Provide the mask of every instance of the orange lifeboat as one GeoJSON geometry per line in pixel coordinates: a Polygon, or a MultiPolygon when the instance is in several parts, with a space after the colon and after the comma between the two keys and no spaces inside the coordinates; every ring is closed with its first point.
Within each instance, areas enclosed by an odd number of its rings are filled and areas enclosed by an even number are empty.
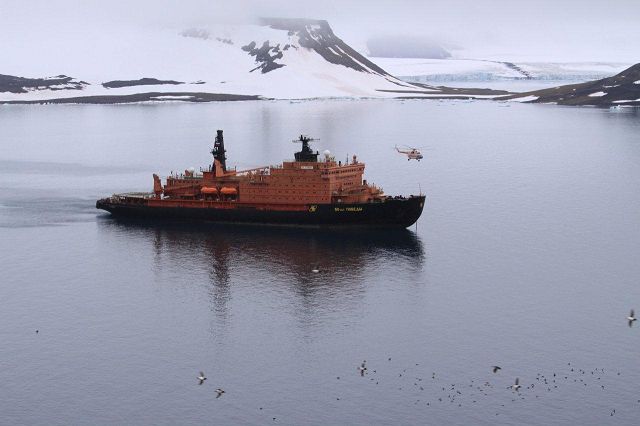
{"type": "Polygon", "coordinates": [[[230,187],[222,187],[220,191],[221,194],[224,195],[237,195],[238,192],[236,188],[230,187]]]}
{"type": "Polygon", "coordinates": [[[214,195],[218,193],[218,192],[217,188],[213,187],[202,187],[200,191],[201,191],[202,194],[210,195],[214,195]]]}

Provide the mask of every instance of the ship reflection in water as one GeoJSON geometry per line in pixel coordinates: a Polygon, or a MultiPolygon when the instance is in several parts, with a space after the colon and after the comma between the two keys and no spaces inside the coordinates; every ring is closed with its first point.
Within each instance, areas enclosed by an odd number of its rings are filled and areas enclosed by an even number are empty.
{"type": "Polygon", "coordinates": [[[392,274],[396,268],[412,275],[422,269],[425,256],[422,243],[416,233],[405,229],[383,230],[350,230],[249,226],[230,226],[211,224],[192,225],[159,223],[151,224],[106,217],[100,222],[101,229],[110,233],[125,233],[128,241],[135,240],[148,246],[153,255],[153,267],[160,282],[186,282],[205,281],[213,309],[219,314],[225,315],[231,295],[270,293],[276,298],[287,299],[306,310],[316,306],[321,310],[327,308],[321,304],[330,303],[334,310],[360,300],[368,282],[377,281],[384,274],[392,274]]]}

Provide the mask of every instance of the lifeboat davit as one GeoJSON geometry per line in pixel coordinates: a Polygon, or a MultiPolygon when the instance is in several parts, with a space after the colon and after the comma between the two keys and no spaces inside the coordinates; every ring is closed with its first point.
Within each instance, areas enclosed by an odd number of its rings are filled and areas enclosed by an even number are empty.
{"type": "Polygon", "coordinates": [[[226,195],[236,195],[238,192],[236,188],[230,187],[222,187],[220,191],[221,194],[226,195]]]}
{"type": "Polygon", "coordinates": [[[201,193],[204,194],[208,195],[217,194],[218,192],[217,188],[213,187],[202,187],[200,190],[201,193]]]}

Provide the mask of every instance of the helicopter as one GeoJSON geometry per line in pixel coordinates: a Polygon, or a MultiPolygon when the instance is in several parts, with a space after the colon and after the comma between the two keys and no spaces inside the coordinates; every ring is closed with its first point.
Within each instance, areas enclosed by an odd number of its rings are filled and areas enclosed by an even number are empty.
{"type": "Polygon", "coordinates": [[[395,148],[397,152],[403,154],[407,155],[407,160],[410,161],[411,159],[415,159],[415,160],[419,161],[424,158],[423,157],[422,153],[416,148],[410,147],[406,147],[409,149],[405,150],[400,150],[396,144],[395,148]]]}

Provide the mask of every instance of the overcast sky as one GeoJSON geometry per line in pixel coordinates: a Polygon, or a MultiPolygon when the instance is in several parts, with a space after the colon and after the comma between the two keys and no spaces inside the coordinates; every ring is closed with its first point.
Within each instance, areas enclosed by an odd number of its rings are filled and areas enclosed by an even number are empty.
{"type": "Polygon", "coordinates": [[[327,19],[337,35],[358,49],[363,50],[368,37],[384,35],[425,37],[451,47],[461,47],[460,55],[478,57],[521,56],[573,60],[617,60],[640,63],[640,0],[611,0],[607,1],[577,0],[421,0],[351,0],[277,0],[273,1],[243,0],[114,0],[108,1],[86,0],[0,0],[0,35],[18,43],[21,36],[28,32],[54,37],[65,28],[78,27],[87,31],[104,30],[116,36],[122,26],[144,29],[203,27],[218,22],[242,22],[261,16],[297,17],[327,19]]]}

